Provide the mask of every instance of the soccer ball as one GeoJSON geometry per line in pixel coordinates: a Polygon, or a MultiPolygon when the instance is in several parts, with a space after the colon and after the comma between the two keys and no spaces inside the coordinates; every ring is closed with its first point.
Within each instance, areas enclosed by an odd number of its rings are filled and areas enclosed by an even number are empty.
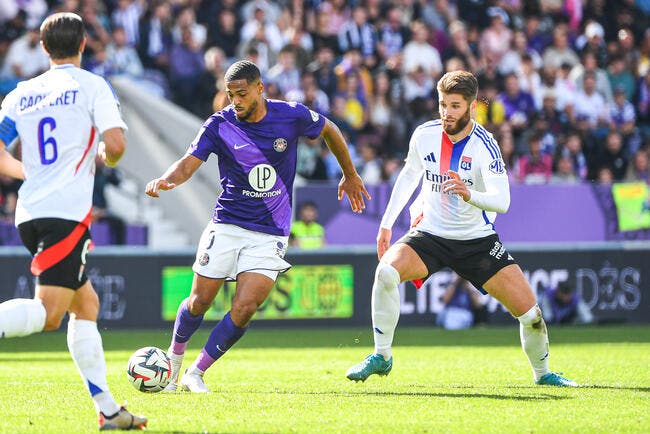
{"type": "Polygon", "coordinates": [[[164,351],[156,347],[146,347],[137,349],[129,359],[127,367],[127,376],[134,388],[142,392],[153,393],[161,391],[168,385],[171,380],[172,369],[171,362],[169,358],[164,351]]]}

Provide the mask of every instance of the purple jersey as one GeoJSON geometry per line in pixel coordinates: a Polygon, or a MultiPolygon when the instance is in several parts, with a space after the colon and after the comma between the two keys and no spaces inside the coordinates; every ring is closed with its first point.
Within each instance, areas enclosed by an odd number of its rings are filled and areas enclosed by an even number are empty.
{"type": "Polygon", "coordinates": [[[288,236],[290,231],[293,182],[296,174],[297,146],[300,135],[315,138],[319,136],[325,124],[325,118],[301,104],[267,99],[267,115],[260,122],[247,122],[237,120],[232,106],[214,114],[207,120],[187,152],[205,162],[211,153],[217,155],[223,191],[217,200],[213,217],[213,222],[233,224],[251,230],[274,235],[288,236]]]}

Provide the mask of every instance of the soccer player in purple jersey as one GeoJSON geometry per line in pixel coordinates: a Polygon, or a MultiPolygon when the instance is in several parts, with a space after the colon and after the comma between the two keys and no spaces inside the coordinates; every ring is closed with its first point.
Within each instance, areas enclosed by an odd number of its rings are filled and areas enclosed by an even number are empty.
{"type": "Polygon", "coordinates": [[[210,392],[203,380],[204,372],[243,336],[253,315],[269,294],[279,273],[289,269],[291,265],[283,259],[287,248],[292,211],[292,188],[296,173],[297,145],[299,136],[322,137],[340,164],[343,174],[338,190],[339,201],[347,194],[352,210],[361,213],[370,197],[354,167],[342,134],[333,122],[301,104],[263,98],[264,87],[258,67],[250,61],[237,61],[225,73],[225,86],[230,105],[208,118],[184,156],[170,166],[162,176],[149,182],[145,193],[156,198],[160,190],[169,190],[186,181],[213,152],[217,157],[223,190],[217,200],[213,216],[201,236],[193,269],[195,273],[190,296],[180,304],[168,353],[173,364],[172,381],[165,391],[175,391],[179,383],[183,389],[197,393],[210,392]],[[178,381],[184,353],[189,339],[201,324],[203,317],[226,279],[237,281],[231,309],[213,329],[201,353],[178,381]]]}

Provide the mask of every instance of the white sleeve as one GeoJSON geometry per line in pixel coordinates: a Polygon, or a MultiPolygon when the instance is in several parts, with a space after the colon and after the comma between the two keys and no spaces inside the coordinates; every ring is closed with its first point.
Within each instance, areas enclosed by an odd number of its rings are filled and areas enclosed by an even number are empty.
{"type": "Polygon", "coordinates": [[[474,190],[470,190],[471,196],[467,202],[485,211],[492,212],[504,213],[508,210],[510,203],[510,199],[509,182],[507,177],[489,177],[484,179],[485,192],[481,192],[474,190]]]}
{"type": "Polygon", "coordinates": [[[423,170],[421,159],[417,157],[414,144],[415,140],[412,139],[405,165],[398,176],[392,191],[391,196],[380,224],[380,228],[391,229],[394,223],[420,182],[423,170]]]}
{"type": "Polygon", "coordinates": [[[100,133],[112,128],[119,127],[126,131],[127,127],[123,120],[119,108],[119,101],[117,96],[107,81],[101,78],[96,82],[97,90],[93,100],[91,109],[93,114],[94,122],[100,133]]]}

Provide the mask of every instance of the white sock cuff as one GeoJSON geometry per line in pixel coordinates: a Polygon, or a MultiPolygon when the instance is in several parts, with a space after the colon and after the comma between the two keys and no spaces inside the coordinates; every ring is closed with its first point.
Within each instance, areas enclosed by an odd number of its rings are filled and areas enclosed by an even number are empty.
{"type": "Polygon", "coordinates": [[[517,318],[522,325],[526,327],[529,327],[537,323],[542,320],[542,315],[541,310],[536,303],[531,309],[522,315],[517,318]]]}
{"type": "Polygon", "coordinates": [[[67,336],[69,341],[76,341],[90,338],[94,338],[97,336],[101,337],[98,330],[97,325],[95,321],[81,319],[70,319],[68,322],[68,332],[67,336]]]}

